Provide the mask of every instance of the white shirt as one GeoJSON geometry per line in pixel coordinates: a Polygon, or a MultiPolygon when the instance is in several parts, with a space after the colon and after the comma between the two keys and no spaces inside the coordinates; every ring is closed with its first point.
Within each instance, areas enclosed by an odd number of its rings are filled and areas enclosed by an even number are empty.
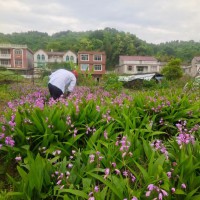
{"type": "Polygon", "coordinates": [[[75,75],[71,72],[67,70],[63,69],[60,69],[54,72],[49,76],[50,78],[49,83],[50,83],[58,88],[62,90],[62,91],[64,94],[66,89],[68,90],[66,91],[72,92],[76,84],[76,79],[75,75]]]}

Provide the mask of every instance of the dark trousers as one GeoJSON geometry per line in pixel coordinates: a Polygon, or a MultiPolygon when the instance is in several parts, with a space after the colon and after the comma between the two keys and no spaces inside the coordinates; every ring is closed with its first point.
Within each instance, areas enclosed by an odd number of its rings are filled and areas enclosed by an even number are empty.
{"type": "Polygon", "coordinates": [[[50,83],[49,82],[48,87],[51,97],[53,97],[54,100],[58,99],[63,93],[62,90],[61,90],[55,86],[50,83]]]}

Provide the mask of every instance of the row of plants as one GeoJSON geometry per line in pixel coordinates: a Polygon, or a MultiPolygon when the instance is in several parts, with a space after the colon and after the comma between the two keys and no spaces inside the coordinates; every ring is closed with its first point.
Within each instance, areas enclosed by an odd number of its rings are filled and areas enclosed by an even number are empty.
{"type": "Polygon", "coordinates": [[[100,88],[76,87],[75,91],[66,99],[61,98],[56,101],[50,98],[46,89],[38,89],[34,92],[30,92],[18,99],[9,102],[1,117],[0,132],[0,144],[1,174],[7,184],[12,185],[10,189],[2,187],[0,198],[15,199],[93,199],[160,199],[200,199],[200,148],[199,144],[200,124],[200,97],[198,92],[188,93],[178,89],[172,89],[131,93],[126,91],[122,93],[115,91],[107,91],[100,88]]]}

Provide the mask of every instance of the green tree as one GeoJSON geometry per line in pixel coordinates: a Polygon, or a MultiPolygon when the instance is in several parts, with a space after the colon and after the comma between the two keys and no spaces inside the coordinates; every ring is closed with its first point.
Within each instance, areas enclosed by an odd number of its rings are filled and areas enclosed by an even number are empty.
{"type": "Polygon", "coordinates": [[[173,59],[171,59],[168,63],[161,71],[161,73],[167,78],[165,79],[172,80],[173,80],[181,78],[183,76],[183,72],[181,68],[181,60],[177,58],[173,59]]]}

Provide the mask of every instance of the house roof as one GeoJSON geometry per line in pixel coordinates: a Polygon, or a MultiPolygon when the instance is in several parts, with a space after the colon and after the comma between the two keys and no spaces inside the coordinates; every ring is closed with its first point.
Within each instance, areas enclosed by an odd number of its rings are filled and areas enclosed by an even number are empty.
{"type": "Polygon", "coordinates": [[[193,58],[196,59],[198,61],[200,61],[200,56],[195,57],[193,58]]]}
{"type": "Polygon", "coordinates": [[[69,50],[68,50],[64,52],[60,52],[48,51],[42,50],[44,49],[40,49],[35,52],[36,54],[38,51],[42,51],[48,55],[53,56],[62,56],[68,53],[69,52],[71,52],[76,55],[73,51],[69,50]]]}
{"type": "Polygon", "coordinates": [[[158,79],[162,79],[163,75],[158,73],[145,73],[143,74],[138,74],[127,76],[119,76],[118,79],[119,81],[128,82],[138,79],[146,80],[150,80],[154,77],[158,79]]]}
{"type": "Polygon", "coordinates": [[[151,56],[121,56],[119,57],[120,61],[157,61],[157,59],[151,56]]]}
{"type": "Polygon", "coordinates": [[[78,51],[78,54],[84,54],[82,53],[87,54],[105,54],[105,51],[78,51]]]}
{"type": "Polygon", "coordinates": [[[54,55],[58,56],[62,56],[67,52],[45,52],[49,55],[54,56],[54,55]]]}

